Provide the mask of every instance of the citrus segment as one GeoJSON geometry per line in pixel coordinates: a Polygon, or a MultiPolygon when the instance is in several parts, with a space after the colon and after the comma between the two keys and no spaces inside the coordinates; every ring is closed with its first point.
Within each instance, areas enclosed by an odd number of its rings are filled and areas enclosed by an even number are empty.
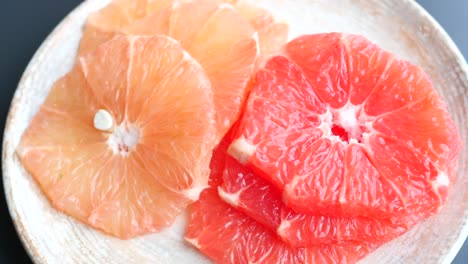
{"type": "Polygon", "coordinates": [[[286,23],[277,22],[270,12],[262,8],[249,4],[248,1],[242,0],[234,2],[236,9],[242,17],[246,18],[258,34],[259,49],[262,56],[268,55],[274,52],[279,51],[283,44],[287,42],[289,28],[286,23]]]}
{"type": "MultiPolygon", "coordinates": [[[[170,28],[168,34],[172,37],[180,42],[183,47],[192,47],[192,42],[203,27],[218,8],[221,1],[215,0],[199,0],[197,1],[184,1],[174,2],[172,9],[172,14],[170,18],[170,28]]],[[[211,32],[204,32],[208,34],[211,32]]]]}
{"type": "MultiPolygon", "coordinates": [[[[414,151],[414,147],[408,146],[403,142],[380,135],[374,135],[369,138],[369,146],[371,150],[371,154],[370,158],[380,172],[381,179],[389,188],[393,189],[400,199],[404,209],[408,210],[414,214],[422,214],[427,217],[436,213],[440,210],[440,205],[444,202],[439,199],[437,190],[432,190],[432,183],[436,181],[438,173],[434,166],[427,157],[419,155],[414,151]]],[[[448,189],[448,182],[446,186],[448,189]]]]}
{"type": "Polygon", "coordinates": [[[132,41],[127,41],[119,45],[104,45],[97,48],[94,53],[84,58],[82,57],[78,60],[92,94],[97,97],[103,109],[111,109],[116,123],[122,123],[126,115],[126,102],[130,84],[129,75],[130,74],[129,67],[132,54],[129,53],[133,50],[130,46],[132,41]]]}
{"type": "Polygon", "coordinates": [[[309,83],[322,101],[334,108],[339,108],[345,105],[348,100],[349,94],[349,83],[347,57],[347,53],[346,48],[343,42],[344,36],[339,33],[330,33],[328,34],[317,34],[312,37],[309,35],[302,36],[295,39],[285,45],[285,52],[291,60],[299,66],[307,77],[309,83]]]}
{"type": "MultiPolygon", "coordinates": [[[[250,4],[245,0],[240,0],[232,3],[236,8],[241,16],[248,20],[251,25],[257,30],[263,29],[264,28],[275,22],[275,20],[272,14],[266,10],[262,8],[250,4]]],[[[230,2],[225,0],[224,0],[224,2],[230,2]]]]}
{"type": "Polygon", "coordinates": [[[134,236],[156,231],[171,225],[174,221],[174,217],[180,213],[181,209],[185,208],[190,201],[185,197],[180,194],[168,190],[154,179],[158,171],[149,171],[140,167],[136,155],[127,160],[123,160],[114,159],[114,164],[110,164],[101,171],[107,174],[114,174],[116,177],[109,181],[94,185],[97,188],[107,191],[97,206],[96,205],[88,219],[91,225],[122,238],[130,238],[134,236]],[[119,188],[105,189],[117,184],[119,188]]]}
{"type": "Polygon", "coordinates": [[[146,0],[145,11],[146,9],[146,15],[154,14],[154,13],[169,7],[173,4],[174,0],[146,0]]]}
{"type": "Polygon", "coordinates": [[[376,245],[371,243],[356,243],[345,246],[328,245],[306,248],[291,248],[262,225],[235,209],[224,203],[218,196],[215,188],[211,188],[204,191],[198,201],[191,206],[190,222],[187,228],[186,240],[200,251],[218,263],[318,263],[354,263],[374,249],[376,245]]]}
{"type": "Polygon", "coordinates": [[[20,145],[22,151],[27,151],[34,147],[46,148],[51,147],[64,146],[87,145],[99,143],[105,140],[105,136],[98,134],[92,126],[92,123],[88,123],[77,121],[66,112],[62,112],[44,105],[35,117],[31,122],[30,126],[35,127],[35,130],[26,130],[26,131],[20,145]],[[69,128],[71,129],[67,134],[63,132],[69,128]]]}
{"type": "Polygon", "coordinates": [[[303,165],[298,167],[296,173],[284,187],[284,196],[289,206],[294,209],[300,211],[314,211],[307,208],[312,204],[321,211],[325,212],[336,212],[341,210],[340,193],[342,186],[344,170],[344,157],[345,145],[341,142],[334,143],[328,139],[319,139],[317,142],[310,146],[305,155],[301,155],[300,159],[304,161],[303,165]]]}
{"type": "Polygon", "coordinates": [[[260,54],[265,56],[272,54],[279,51],[282,46],[287,42],[288,36],[289,27],[286,23],[276,22],[266,26],[258,31],[258,38],[260,54]]]}
{"type": "Polygon", "coordinates": [[[246,93],[245,88],[253,70],[253,64],[257,55],[257,51],[256,42],[253,37],[254,31],[246,21],[241,17],[237,13],[233,8],[227,5],[220,5],[216,12],[209,18],[189,45],[185,47],[200,63],[207,73],[214,88],[216,115],[219,139],[221,139],[237,118],[246,93]]]}
{"type": "MultiPolygon", "coordinates": [[[[138,41],[130,40],[129,47],[132,51],[130,55],[131,59],[128,65],[129,73],[125,76],[126,80],[129,84],[129,95],[125,100],[127,105],[133,106],[126,109],[128,122],[144,124],[154,121],[162,123],[157,127],[153,126],[148,128],[155,128],[158,132],[163,127],[160,125],[169,125],[166,129],[171,129],[169,123],[153,119],[158,113],[175,114],[175,112],[190,112],[197,102],[183,96],[184,95],[191,92],[191,89],[184,89],[185,86],[197,86],[189,78],[200,71],[200,66],[184,52],[180,52],[180,46],[173,41],[168,41],[164,38],[143,38],[138,41]],[[171,89],[173,93],[179,96],[172,96],[172,93],[167,92],[171,89]],[[185,103],[188,107],[184,110],[185,103]]],[[[93,67],[102,66],[104,69],[106,66],[99,62],[92,63],[93,67]]],[[[173,118],[191,118],[187,113],[173,118]]],[[[208,81],[204,80],[203,86],[209,85],[208,81]]]]}
{"type": "Polygon", "coordinates": [[[396,59],[394,55],[379,48],[376,44],[370,43],[364,38],[354,35],[347,35],[344,39],[344,44],[348,52],[347,60],[348,59],[349,88],[350,94],[349,101],[354,105],[359,105],[363,103],[374,89],[380,82],[385,82],[385,77],[388,73],[391,63],[396,59]]]}
{"type": "MultiPolygon", "coordinates": [[[[70,116],[72,120],[77,120],[84,121],[83,123],[87,126],[92,126],[92,122],[95,114],[103,105],[94,95],[85,77],[81,67],[75,67],[75,71],[71,71],[61,78],[52,86],[48,96],[41,107],[43,108],[47,108],[58,113],[61,112],[70,116]],[[83,111],[82,106],[87,106],[88,111],[83,111]],[[74,100],[70,100],[70,98],[74,98],[74,100]]],[[[25,137],[25,140],[30,137],[31,136],[25,137]]]]}
{"type": "Polygon", "coordinates": [[[121,31],[123,34],[134,35],[148,35],[148,36],[161,34],[163,35],[167,35],[169,29],[172,10],[171,6],[169,6],[157,11],[137,20],[122,28],[121,31]]]}
{"type": "Polygon", "coordinates": [[[86,222],[88,217],[93,209],[95,202],[99,203],[100,195],[94,195],[92,181],[92,177],[99,175],[103,165],[111,156],[109,152],[106,152],[107,146],[101,142],[96,144],[86,145],[78,149],[73,145],[69,146],[39,147],[30,147],[30,150],[25,151],[20,148],[21,160],[26,168],[36,180],[54,207],[63,211],[81,221],[86,222]]]}
{"type": "Polygon", "coordinates": [[[257,174],[268,180],[283,192],[283,199],[287,205],[297,211],[305,213],[318,213],[333,216],[365,216],[382,219],[404,216],[422,218],[438,212],[445,201],[461,146],[460,136],[441,99],[422,70],[406,61],[400,60],[361,37],[337,33],[301,36],[286,45],[284,52],[289,59],[282,56],[273,57],[266,64],[263,70],[256,74],[244,112],[228,152],[239,161],[252,167],[257,174]],[[366,64],[374,64],[367,70],[366,64]],[[268,75],[268,70],[275,74],[268,75]]]}
{"type": "Polygon", "coordinates": [[[250,98],[254,99],[258,97],[268,100],[272,100],[277,102],[297,109],[305,112],[309,115],[317,115],[325,112],[326,108],[325,104],[321,101],[301,70],[296,64],[284,57],[280,56],[277,56],[270,59],[265,66],[264,69],[259,70],[255,75],[254,79],[255,83],[262,87],[251,92],[250,98]]]}
{"type": "MultiPolygon", "coordinates": [[[[458,133],[454,133],[457,129],[448,112],[444,103],[437,94],[432,92],[427,97],[387,114],[382,115],[374,121],[373,128],[377,131],[385,135],[403,142],[411,142],[411,146],[415,148],[417,152],[428,158],[439,171],[444,171],[450,168],[455,168],[456,164],[456,154],[459,153],[462,146],[458,133]],[[398,126],[398,130],[393,128],[398,126]]],[[[450,177],[454,177],[455,173],[449,173],[450,177]]]]}
{"type": "Polygon", "coordinates": [[[374,165],[369,159],[369,152],[359,144],[350,144],[346,149],[344,164],[345,169],[343,182],[339,198],[340,203],[344,205],[342,208],[344,214],[352,216],[363,215],[371,208],[378,214],[384,214],[388,212],[403,213],[404,207],[404,203],[397,194],[396,190],[390,187],[383,181],[380,173],[374,165]]]}
{"type": "Polygon", "coordinates": [[[397,110],[421,99],[435,91],[429,78],[421,68],[412,64],[407,61],[394,59],[387,70],[381,77],[383,80],[376,85],[364,104],[364,111],[369,116],[377,116],[397,110]]]}
{"type": "Polygon", "coordinates": [[[83,222],[112,235],[122,238],[128,238],[154,231],[169,226],[181,210],[198,197],[200,191],[208,185],[208,168],[215,137],[213,98],[208,78],[203,70],[183,49],[178,43],[168,37],[130,37],[118,36],[82,57],[72,70],[55,84],[40,111],[33,119],[23,136],[17,150],[20,160],[39,184],[48,198],[55,207],[83,222]],[[103,131],[94,127],[94,115],[103,111],[113,118],[109,131],[103,131]],[[152,82],[163,75],[162,82],[152,82]]]}
{"type": "MultiPolygon", "coordinates": [[[[221,199],[235,208],[243,212],[275,233],[284,241],[294,247],[308,247],[324,243],[345,244],[354,243],[350,241],[364,241],[383,242],[388,241],[402,234],[413,224],[412,219],[403,219],[396,222],[359,217],[331,217],[327,216],[296,213],[283,203],[281,193],[278,189],[254,173],[250,168],[243,166],[231,157],[227,157],[224,167],[222,184],[218,190],[221,199]]],[[[212,159],[222,159],[218,156],[227,155],[220,152],[216,152],[212,159]]],[[[213,171],[210,178],[216,178],[214,173],[221,173],[213,171]]]]}
{"type": "MultiPolygon", "coordinates": [[[[307,147],[314,143],[323,133],[318,127],[321,123],[319,116],[325,109],[324,105],[318,98],[298,67],[286,58],[278,56],[268,60],[264,70],[260,70],[254,77],[254,84],[259,88],[251,90],[238,130],[242,132],[241,136],[233,144],[229,149],[230,153],[235,155],[241,162],[247,160],[251,154],[257,157],[249,160],[252,162],[262,163],[259,173],[263,174],[280,188],[284,187],[294,176],[294,170],[296,155],[306,153],[307,147]],[[251,142],[255,142],[255,153],[245,153],[243,148],[235,147],[242,142],[246,142],[252,146],[251,142]],[[291,157],[290,163],[281,164],[269,161],[280,160],[284,157],[291,157]],[[283,147],[282,142],[284,146],[295,145],[291,149],[283,147]]],[[[321,148],[318,144],[315,152],[321,148]]],[[[326,147],[322,151],[328,151],[326,147]]]]}
{"type": "Polygon", "coordinates": [[[83,34],[80,43],[78,54],[80,56],[92,51],[101,44],[111,39],[116,35],[121,34],[124,29],[134,22],[147,16],[147,15],[160,12],[165,13],[167,8],[172,4],[173,0],[112,0],[110,4],[106,6],[97,12],[90,15],[87,20],[83,30],[83,34]]]}

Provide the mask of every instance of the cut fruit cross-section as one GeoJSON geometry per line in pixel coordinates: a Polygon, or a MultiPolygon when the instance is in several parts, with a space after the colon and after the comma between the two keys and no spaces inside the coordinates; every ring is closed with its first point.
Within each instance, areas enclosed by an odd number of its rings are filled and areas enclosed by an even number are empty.
{"type": "Polygon", "coordinates": [[[98,47],[95,51],[83,56],[69,73],[56,82],[39,112],[33,119],[23,136],[17,150],[20,160],[40,186],[54,207],[93,227],[120,238],[129,238],[151,232],[169,226],[186,206],[198,198],[199,192],[208,185],[209,165],[212,149],[215,143],[214,109],[213,98],[209,81],[202,67],[182,49],[177,42],[167,37],[128,37],[120,36],[98,47]]]}
{"type": "Polygon", "coordinates": [[[108,6],[90,17],[87,21],[80,46],[79,54],[83,54],[91,50],[99,44],[118,34],[156,35],[160,34],[167,35],[181,42],[182,46],[201,64],[207,73],[213,88],[219,141],[237,118],[246,93],[245,88],[250,78],[258,53],[255,32],[258,31],[260,48],[266,52],[272,52],[279,49],[281,45],[285,43],[288,30],[286,25],[269,20],[262,24],[254,23],[253,18],[267,17],[272,20],[271,15],[264,10],[256,8],[246,3],[237,3],[235,7],[220,0],[202,0],[186,1],[156,0],[154,5],[147,4],[145,0],[139,0],[139,7],[152,6],[138,12],[145,15],[132,15],[130,19],[126,13],[133,13],[134,7],[127,10],[127,6],[136,6],[131,0],[115,0],[108,6]],[[115,20],[124,21],[116,24],[115,20]]]}
{"type": "Polygon", "coordinates": [[[169,16],[171,6],[174,0],[112,0],[109,5],[106,6],[97,12],[90,15],[87,20],[83,30],[83,34],[80,43],[78,54],[80,56],[93,51],[100,45],[111,39],[116,35],[120,34],[126,28],[136,21],[150,15],[157,16],[157,15],[162,19],[169,16]]]}
{"type": "Polygon", "coordinates": [[[273,15],[268,11],[262,8],[250,4],[248,0],[238,0],[234,4],[240,15],[248,20],[258,34],[258,38],[260,54],[262,56],[267,56],[275,52],[281,51],[280,49],[287,41],[289,29],[287,23],[276,21],[273,15]]]}
{"type": "MultiPolygon", "coordinates": [[[[295,213],[282,203],[281,193],[265,180],[258,176],[250,169],[242,165],[232,158],[227,156],[226,160],[222,184],[218,191],[221,198],[235,208],[243,212],[277,234],[284,241],[293,247],[309,247],[324,244],[332,244],[349,245],[359,241],[371,241],[377,244],[387,242],[404,233],[414,224],[414,220],[406,218],[395,221],[372,219],[364,217],[338,217],[295,213]]],[[[215,153],[213,158],[214,160],[219,153],[215,153]]]]}
{"type": "Polygon", "coordinates": [[[332,216],[366,216],[380,219],[398,217],[405,215],[420,218],[427,217],[438,212],[446,200],[449,187],[453,179],[458,155],[462,145],[459,134],[442,100],[422,69],[395,57],[362,37],[338,33],[306,35],[289,42],[283,49],[284,56],[272,57],[255,77],[249,98],[229,152],[237,160],[252,167],[255,172],[272,183],[283,192],[283,198],[287,205],[298,212],[326,214],[332,216]]]}
{"type": "Polygon", "coordinates": [[[308,248],[291,248],[266,228],[241,212],[229,206],[220,199],[215,188],[209,188],[202,193],[199,200],[191,206],[190,220],[185,239],[196,248],[212,259],[217,263],[281,263],[285,264],[294,263],[298,264],[307,263],[321,263],[325,264],[340,263],[354,263],[376,248],[375,244],[364,242],[356,243],[345,246],[329,245],[325,244],[308,248]]]}

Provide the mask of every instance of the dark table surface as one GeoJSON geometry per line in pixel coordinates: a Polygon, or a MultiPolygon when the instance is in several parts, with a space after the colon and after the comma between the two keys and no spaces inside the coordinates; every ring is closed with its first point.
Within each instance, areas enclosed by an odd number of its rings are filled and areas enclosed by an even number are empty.
{"type": "MultiPolygon", "coordinates": [[[[83,1],[75,0],[2,0],[0,7],[0,90],[1,110],[0,129],[3,139],[3,128],[10,102],[22,73],[30,59],[43,40],[70,10],[83,1]]],[[[468,54],[468,0],[419,0],[417,1],[433,15],[452,37],[466,58],[468,54]]],[[[0,195],[0,263],[31,263],[17,235],[8,212],[3,191],[0,195]]],[[[453,263],[457,264],[468,263],[468,243],[465,243],[453,263]]]]}

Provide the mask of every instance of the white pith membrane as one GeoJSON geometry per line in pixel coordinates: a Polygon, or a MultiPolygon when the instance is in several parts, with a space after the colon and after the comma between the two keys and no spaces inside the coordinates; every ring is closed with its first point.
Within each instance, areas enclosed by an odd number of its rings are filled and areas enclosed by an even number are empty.
{"type": "Polygon", "coordinates": [[[319,116],[321,123],[318,128],[322,130],[324,138],[328,138],[334,142],[339,141],[346,145],[353,143],[359,143],[368,138],[369,134],[373,131],[372,124],[376,117],[370,117],[366,115],[360,106],[354,105],[349,102],[341,108],[335,109],[328,107],[326,112],[319,116]]]}
{"type": "Polygon", "coordinates": [[[290,225],[290,221],[283,219],[281,219],[281,222],[279,226],[276,231],[277,235],[283,238],[286,237],[285,231],[286,229],[287,231],[291,224],[290,225]]]}
{"type": "Polygon", "coordinates": [[[244,136],[241,136],[241,137],[237,139],[232,142],[228,149],[228,153],[242,164],[246,164],[248,161],[249,157],[253,155],[256,150],[256,146],[255,146],[251,144],[246,140],[244,136]]]}
{"type": "Polygon", "coordinates": [[[439,172],[438,176],[434,182],[433,183],[434,187],[437,189],[441,187],[448,186],[450,184],[450,180],[448,176],[445,172],[439,172]]]}
{"type": "Polygon", "coordinates": [[[435,193],[436,193],[441,203],[441,206],[439,206],[438,211],[439,213],[441,209],[442,209],[444,200],[445,200],[440,193],[442,191],[440,190],[447,191],[450,185],[450,179],[447,173],[443,171],[438,170],[438,175],[436,179],[432,182],[432,188],[434,192],[435,193]]]}
{"type": "Polygon", "coordinates": [[[134,125],[124,122],[119,125],[115,127],[113,131],[110,135],[107,141],[108,145],[112,150],[114,154],[119,154],[125,156],[129,154],[132,150],[134,150],[139,141],[140,137],[140,130],[134,125]]]}
{"type": "Polygon", "coordinates": [[[234,193],[230,193],[226,192],[220,187],[218,187],[218,193],[221,199],[231,205],[235,207],[236,207],[239,205],[240,199],[240,194],[242,193],[242,189],[234,193]]]}
{"type": "Polygon", "coordinates": [[[201,246],[197,238],[188,238],[186,235],[184,238],[185,242],[186,241],[195,247],[195,248],[200,249],[201,247],[201,246]]]}
{"type": "Polygon", "coordinates": [[[118,154],[123,156],[127,156],[132,150],[134,150],[139,141],[140,137],[140,129],[136,126],[125,121],[118,125],[114,125],[114,120],[111,114],[107,110],[101,109],[94,115],[94,127],[101,131],[110,132],[109,136],[107,140],[107,144],[114,154],[118,154]]]}
{"type": "Polygon", "coordinates": [[[194,186],[188,189],[182,191],[181,194],[185,197],[193,201],[197,201],[198,200],[200,195],[203,190],[209,187],[208,184],[195,184],[194,186]]]}

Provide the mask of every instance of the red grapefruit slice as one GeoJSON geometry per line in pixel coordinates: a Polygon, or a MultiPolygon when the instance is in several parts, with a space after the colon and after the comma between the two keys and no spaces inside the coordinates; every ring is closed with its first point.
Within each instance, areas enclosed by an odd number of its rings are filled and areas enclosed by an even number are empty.
{"type": "Polygon", "coordinates": [[[361,241],[367,241],[377,243],[383,243],[393,239],[407,231],[415,222],[411,219],[399,219],[398,223],[391,223],[393,221],[372,219],[364,217],[335,217],[295,213],[281,201],[281,193],[269,183],[257,175],[250,169],[242,165],[232,158],[227,156],[226,160],[222,184],[218,190],[221,199],[252,218],[274,232],[284,241],[293,247],[309,247],[324,244],[334,244],[347,245],[361,241]]]}
{"type": "Polygon", "coordinates": [[[376,248],[375,244],[364,242],[352,244],[346,246],[328,245],[324,244],[320,246],[305,248],[291,248],[262,225],[247,216],[241,212],[229,206],[220,199],[215,188],[209,188],[202,193],[199,200],[191,206],[190,222],[187,229],[186,240],[196,248],[212,259],[217,263],[282,263],[286,264],[293,263],[301,264],[306,263],[354,263],[376,248]]]}
{"type": "Polygon", "coordinates": [[[443,102],[426,75],[421,69],[382,50],[362,37],[337,33],[302,36],[288,43],[284,49],[285,56],[273,57],[257,75],[234,141],[228,151],[241,163],[251,165],[258,174],[271,182],[283,192],[283,200],[294,210],[306,213],[318,213],[330,215],[367,216],[374,218],[389,218],[404,215],[426,217],[438,212],[445,201],[462,143],[457,130],[443,102]]]}

